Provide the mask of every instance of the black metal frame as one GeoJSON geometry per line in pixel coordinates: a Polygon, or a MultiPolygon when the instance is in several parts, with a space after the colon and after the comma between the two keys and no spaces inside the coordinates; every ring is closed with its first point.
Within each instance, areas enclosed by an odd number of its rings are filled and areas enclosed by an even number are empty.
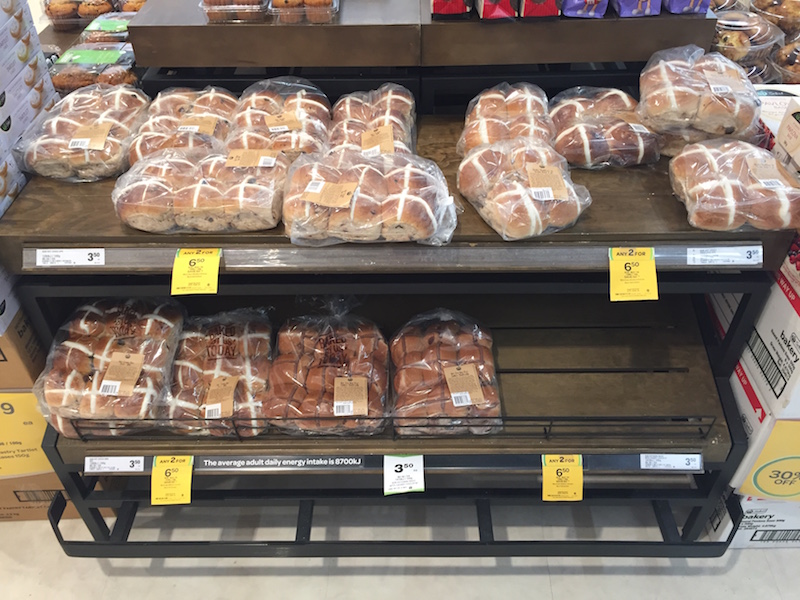
{"type": "MultiPolygon", "coordinates": [[[[309,492],[321,475],[308,473],[286,477],[195,475],[192,506],[273,506],[291,504],[298,505],[297,535],[294,542],[129,542],[138,508],[149,505],[149,480],[145,477],[114,478],[114,482],[125,481],[122,490],[96,490],[97,477],[84,475],[82,464],[65,464],[58,451],[56,431],[49,427],[42,446],[94,541],[82,542],[65,540],[59,526],[67,500],[61,494],[53,501],[49,515],[56,536],[67,555],[92,557],[277,556],[633,556],[710,557],[723,555],[731,538],[726,542],[698,542],[699,535],[728,489],[728,484],[747,450],[747,442],[728,380],[770,290],[771,278],[761,271],[727,273],[664,273],[659,280],[660,294],[692,294],[733,445],[724,463],[705,465],[705,473],[694,475],[694,489],[609,489],[586,487],[585,504],[619,505],[646,504],[652,507],[664,541],[658,542],[596,541],[495,541],[490,509],[507,504],[536,506],[541,503],[541,487],[535,483],[537,472],[508,469],[506,480],[515,484],[484,487],[459,485],[470,474],[448,477],[446,470],[432,472],[428,492],[402,497],[381,497],[378,472],[334,477],[338,485],[309,492]],[[362,542],[311,542],[313,507],[332,503],[371,504],[434,503],[475,504],[479,542],[408,542],[388,541],[362,542]],[[718,340],[707,316],[704,293],[743,292],[744,297],[725,340],[718,340]],[[117,520],[110,529],[98,509],[116,508],[117,520]],[[676,521],[674,509],[681,506],[691,509],[681,528],[676,521]],[[528,477],[532,485],[520,483],[519,477],[528,477]]],[[[506,275],[362,277],[306,275],[279,277],[221,275],[220,296],[249,296],[336,293],[390,294],[486,293],[488,283],[495,294],[607,294],[607,274],[598,273],[567,275],[506,275]]],[[[35,327],[47,340],[58,325],[59,316],[50,318],[43,312],[42,299],[111,296],[155,296],[167,294],[169,281],[165,276],[127,277],[50,277],[24,276],[18,287],[35,327]]],[[[727,502],[737,528],[742,513],[734,496],[727,502]]],[[[487,454],[480,460],[491,466],[497,459],[487,454]]]]}

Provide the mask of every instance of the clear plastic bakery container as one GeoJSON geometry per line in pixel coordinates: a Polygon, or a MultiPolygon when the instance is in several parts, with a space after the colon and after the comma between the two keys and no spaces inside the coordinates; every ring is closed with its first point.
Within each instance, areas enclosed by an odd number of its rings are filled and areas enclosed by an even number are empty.
{"type": "Polygon", "coordinates": [[[94,19],[84,30],[81,35],[80,40],[83,43],[113,43],[126,42],[128,39],[128,23],[138,14],[132,11],[127,13],[108,13],[94,19]]]}
{"type": "Polygon", "coordinates": [[[43,0],[42,5],[44,13],[52,24],[54,31],[66,31],[82,29],[89,25],[95,18],[101,15],[114,12],[115,8],[111,0],[43,0]]]}
{"type": "Polygon", "coordinates": [[[783,30],[788,35],[794,35],[800,33],[800,0],[753,0],[750,7],[750,11],[760,15],[783,30]]]}
{"type": "Polygon", "coordinates": [[[267,4],[268,0],[235,0],[202,0],[201,5],[207,17],[209,22],[218,23],[239,23],[262,22],[266,21],[267,11],[267,4]]]}
{"type": "Polygon", "coordinates": [[[724,56],[743,65],[748,65],[767,59],[775,47],[784,44],[785,35],[779,28],[757,14],[745,11],[734,10],[717,12],[716,30],[712,50],[720,52],[724,56]]]}
{"type": "Polygon", "coordinates": [[[292,24],[305,23],[324,24],[334,22],[339,10],[339,0],[269,0],[268,13],[280,24],[292,24]]]}
{"type": "Polygon", "coordinates": [[[783,82],[782,75],[772,61],[768,60],[747,66],[743,66],[748,77],[753,84],[778,84],[783,82]]]}

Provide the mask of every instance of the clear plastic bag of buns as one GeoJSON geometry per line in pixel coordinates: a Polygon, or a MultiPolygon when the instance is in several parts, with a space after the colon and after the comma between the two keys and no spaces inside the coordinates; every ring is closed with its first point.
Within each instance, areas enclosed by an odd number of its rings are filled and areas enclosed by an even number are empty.
{"type": "Polygon", "coordinates": [[[492,333],[465,314],[444,309],[437,309],[414,317],[395,335],[390,344],[391,356],[394,367],[393,386],[395,397],[393,416],[395,431],[398,435],[484,435],[502,431],[502,410],[494,363],[492,333]]]}
{"type": "Polygon", "coordinates": [[[384,154],[374,158],[365,157],[360,150],[344,148],[322,154],[302,156],[293,163],[288,176],[284,195],[283,224],[292,242],[299,245],[320,246],[346,242],[414,242],[437,246],[449,243],[457,224],[456,207],[442,172],[434,162],[415,155],[399,154],[384,154]]]}
{"type": "Polygon", "coordinates": [[[156,427],[156,421],[162,414],[171,378],[171,370],[184,320],[184,311],[173,301],[156,299],[138,300],[102,299],[79,306],[57,332],[47,358],[46,366],[33,388],[45,415],[62,434],[69,437],[89,437],[138,432],[156,427]]]}
{"type": "Polygon", "coordinates": [[[637,101],[627,93],[618,89],[581,86],[566,90],[553,98],[550,104],[550,114],[557,131],[553,146],[571,165],[584,168],[623,167],[655,163],[660,159],[659,148],[662,141],[659,135],[644,125],[636,113],[637,101]]]}
{"type": "Polygon", "coordinates": [[[760,101],[753,86],[740,66],[718,53],[705,54],[701,48],[692,45],[655,52],[640,75],[640,100],[637,112],[647,126],[660,133],[682,134],[688,131],[699,131],[710,137],[737,136],[751,129],[760,119],[760,101]]]}
{"type": "Polygon", "coordinates": [[[467,109],[464,129],[457,144],[458,155],[464,157],[474,147],[517,138],[523,138],[550,144],[554,141],[556,131],[548,113],[548,99],[542,89],[535,85],[528,83],[509,84],[505,82],[483,91],[470,101],[467,109]]]}
{"type": "Polygon", "coordinates": [[[332,123],[329,140],[331,148],[344,146],[363,151],[370,157],[385,152],[382,146],[389,145],[394,153],[414,153],[416,148],[416,112],[414,95],[402,85],[387,83],[372,91],[351,93],[341,97],[332,107],[332,123]],[[380,140],[375,133],[366,141],[362,140],[362,134],[380,129],[385,128],[381,133],[392,134],[380,139],[381,144],[364,147],[364,143],[380,140]]]}
{"type": "Polygon", "coordinates": [[[283,153],[266,154],[258,161],[261,166],[230,166],[227,153],[208,154],[203,150],[162,150],[138,162],[126,173],[118,179],[112,194],[115,211],[122,221],[133,228],[154,233],[199,232],[230,233],[272,229],[280,222],[284,188],[290,161],[283,153]]]}
{"type": "Polygon", "coordinates": [[[129,155],[130,165],[156,152],[168,149],[180,149],[205,151],[209,154],[224,151],[224,141],[233,128],[232,120],[238,101],[237,96],[222,88],[210,86],[200,90],[185,88],[169,88],[159,93],[149,107],[147,118],[140,128],[136,137],[131,144],[129,155]]]}
{"type": "Polygon", "coordinates": [[[267,425],[265,409],[268,405],[269,376],[272,354],[272,330],[266,309],[241,309],[209,316],[189,319],[181,333],[174,364],[170,396],[167,400],[164,417],[169,420],[169,426],[172,431],[194,435],[253,437],[266,430],[267,425]]]}
{"type": "Polygon", "coordinates": [[[300,77],[285,76],[256,82],[244,91],[233,115],[233,129],[226,140],[227,149],[271,149],[283,151],[293,160],[301,154],[320,152],[326,150],[331,120],[329,100],[319,87],[300,77]]]}
{"type": "Polygon", "coordinates": [[[460,163],[457,174],[458,188],[488,224],[507,241],[521,240],[555,232],[572,226],[593,201],[586,187],[572,183],[566,159],[547,145],[524,138],[474,148],[460,163]]]}
{"type": "Polygon", "coordinates": [[[348,313],[346,303],[332,303],[330,313],[319,316],[306,316],[289,319],[279,330],[276,344],[277,350],[270,376],[269,400],[265,409],[270,424],[287,433],[335,435],[373,435],[384,430],[389,407],[388,364],[388,345],[378,327],[370,321],[348,313]]]}
{"type": "Polygon", "coordinates": [[[51,111],[43,113],[26,131],[14,148],[15,157],[24,170],[47,177],[73,182],[91,182],[118,175],[128,167],[127,154],[135,132],[143,120],[150,99],[144,93],[128,85],[116,86],[97,84],[76,91],[68,95],[55,105],[51,111]]]}
{"type": "Polygon", "coordinates": [[[689,223],[696,228],[719,231],[737,230],[746,225],[765,230],[794,229],[800,227],[800,181],[777,161],[775,157],[768,151],[740,141],[721,139],[688,145],[670,161],[670,178],[673,191],[687,209],[689,223]]]}

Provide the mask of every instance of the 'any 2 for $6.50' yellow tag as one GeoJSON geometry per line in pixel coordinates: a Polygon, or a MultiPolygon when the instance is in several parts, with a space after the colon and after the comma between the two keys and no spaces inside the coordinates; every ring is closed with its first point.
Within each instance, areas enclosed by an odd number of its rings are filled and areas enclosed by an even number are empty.
{"type": "Polygon", "coordinates": [[[542,497],[543,501],[581,501],[583,497],[583,468],[582,455],[542,455],[542,472],[543,478],[542,497]]]}
{"type": "Polygon", "coordinates": [[[658,300],[658,291],[654,248],[609,248],[610,301],[658,300]]]}
{"type": "Polygon", "coordinates": [[[151,505],[168,505],[191,504],[191,493],[194,456],[154,456],[151,478],[151,505]]]}
{"type": "Polygon", "coordinates": [[[176,253],[173,265],[171,287],[171,295],[208,294],[216,294],[218,290],[219,269],[222,252],[221,248],[208,248],[204,249],[179,249],[176,253]]]}

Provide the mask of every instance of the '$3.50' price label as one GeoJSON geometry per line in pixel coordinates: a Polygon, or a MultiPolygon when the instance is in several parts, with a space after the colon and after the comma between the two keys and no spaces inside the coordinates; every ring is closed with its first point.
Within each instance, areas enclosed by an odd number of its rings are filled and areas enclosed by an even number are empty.
{"type": "Polygon", "coordinates": [[[425,492],[424,467],[424,458],[421,454],[411,456],[384,456],[384,495],[389,495],[413,492],[425,492]]]}

